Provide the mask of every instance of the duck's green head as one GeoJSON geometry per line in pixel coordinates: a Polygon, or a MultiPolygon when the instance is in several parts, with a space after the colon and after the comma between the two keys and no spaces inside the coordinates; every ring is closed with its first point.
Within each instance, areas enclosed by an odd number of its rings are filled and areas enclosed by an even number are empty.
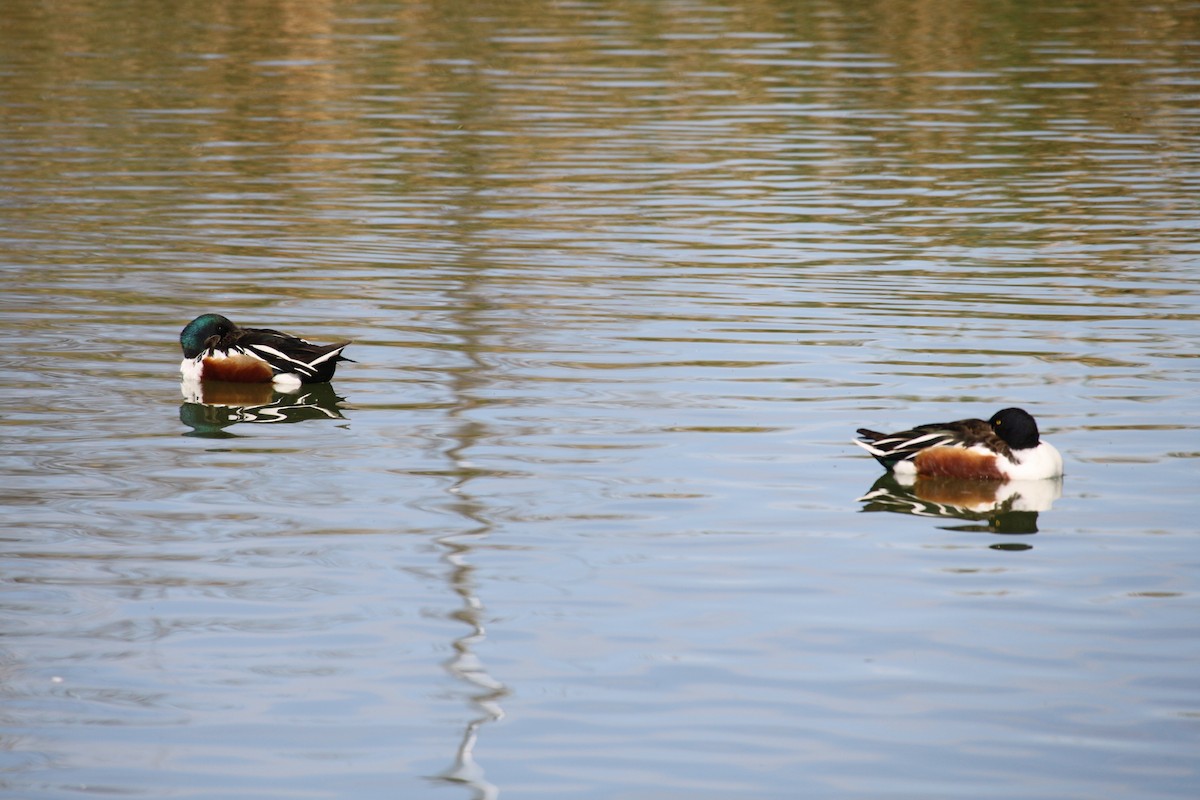
{"type": "Polygon", "coordinates": [[[185,358],[194,358],[206,349],[208,340],[215,336],[219,338],[237,329],[235,325],[225,317],[218,314],[210,313],[201,315],[190,322],[182,331],[180,335],[180,341],[185,358]]]}

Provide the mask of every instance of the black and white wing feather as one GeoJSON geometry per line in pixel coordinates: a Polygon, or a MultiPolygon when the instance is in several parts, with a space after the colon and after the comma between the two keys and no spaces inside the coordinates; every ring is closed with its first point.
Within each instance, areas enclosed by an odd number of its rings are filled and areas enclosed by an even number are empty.
{"type": "Polygon", "coordinates": [[[324,345],[316,345],[306,340],[270,329],[257,329],[247,328],[240,330],[233,347],[268,363],[276,375],[294,374],[303,383],[327,382],[332,378],[338,362],[350,360],[340,354],[351,342],[345,341],[324,345]]]}
{"type": "Polygon", "coordinates": [[[909,430],[886,434],[864,428],[858,429],[860,437],[857,442],[885,466],[890,468],[899,461],[913,458],[923,450],[933,447],[964,447],[983,446],[1001,453],[1007,453],[1010,449],[995,433],[988,422],[976,418],[952,422],[921,425],[909,430]]]}

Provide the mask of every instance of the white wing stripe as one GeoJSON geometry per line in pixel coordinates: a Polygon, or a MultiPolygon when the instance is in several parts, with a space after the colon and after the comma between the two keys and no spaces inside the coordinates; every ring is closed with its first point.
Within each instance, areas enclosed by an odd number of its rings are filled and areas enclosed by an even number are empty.
{"type": "Polygon", "coordinates": [[[324,354],[310,362],[310,364],[315,365],[319,364],[332,357],[339,355],[344,348],[342,347],[324,354]]]}
{"type": "Polygon", "coordinates": [[[923,442],[931,442],[937,440],[946,440],[950,438],[945,432],[935,432],[912,438],[904,442],[904,447],[921,447],[923,442]]]}
{"type": "Polygon", "coordinates": [[[866,441],[858,439],[852,440],[852,441],[862,447],[873,455],[884,457],[888,454],[886,452],[875,447],[870,443],[866,441]]]}
{"type": "Polygon", "coordinates": [[[256,353],[250,352],[243,348],[237,346],[233,346],[224,354],[227,358],[229,353],[234,353],[247,356],[264,362],[269,364],[269,361],[256,353]]]}
{"type": "Polygon", "coordinates": [[[262,353],[296,365],[296,368],[310,374],[315,374],[315,370],[307,363],[291,357],[280,351],[274,348],[264,345],[253,344],[248,346],[262,353]]]}

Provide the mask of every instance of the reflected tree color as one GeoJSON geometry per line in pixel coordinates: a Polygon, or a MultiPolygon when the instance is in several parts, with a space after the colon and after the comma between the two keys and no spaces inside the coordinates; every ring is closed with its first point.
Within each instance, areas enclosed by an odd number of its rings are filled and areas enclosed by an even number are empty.
{"type": "MultiPolygon", "coordinates": [[[[61,212],[104,226],[89,198],[96,190],[138,220],[122,259],[137,258],[137,240],[174,246],[179,264],[287,256],[291,234],[312,242],[386,229],[392,237],[424,237],[432,260],[458,240],[440,218],[442,198],[466,191],[492,197],[487,229],[551,233],[572,226],[581,238],[628,217],[632,197],[677,196],[660,178],[668,164],[690,168],[696,193],[776,202],[804,223],[841,226],[860,195],[875,194],[880,208],[854,219],[879,235],[918,237],[931,246],[997,244],[1052,220],[1078,220],[1071,237],[1079,242],[1115,242],[1122,234],[1092,217],[1096,204],[1151,225],[1171,208],[1128,181],[1087,179],[1093,159],[1121,149],[1154,147],[1156,183],[1180,188],[1185,164],[1175,155],[1191,123],[1173,78],[1189,63],[1200,23],[1181,3],[1011,2],[962,4],[949,0],[701,5],[692,2],[568,4],[532,2],[373,5],[204,2],[161,12],[155,7],[66,1],[49,11],[30,3],[11,9],[0,37],[22,78],[5,86],[5,129],[38,128],[39,139],[10,148],[6,173],[17,182],[62,175],[53,206],[27,205],[21,210],[27,237],[49,237],[61,212]],[[623,175],[608,212],[597,216],[574,197],[596,178],[578,168],[617,156],[625,167],[642,164],[642,176],[623,175]],[[122,152],[97,188],[89,152],[122,152]],[[211,234],[204,243],[180,234],[200,212],[211,234]],[[977,224],[945,225],[946,201],[977,224]],[[268,220],[275,235],[266,243],[255,235],[268,220]],[[783,182],[810,181],[812,193],[783,182]],[[897,220],[897,202],[911,212],[897,220]]],[[[650,208],[662,220],[696,215],[700,197],[650,208]]],[[[316,275],[278,288],[289,297],[319,297],[324,291],[316,275]]]]}

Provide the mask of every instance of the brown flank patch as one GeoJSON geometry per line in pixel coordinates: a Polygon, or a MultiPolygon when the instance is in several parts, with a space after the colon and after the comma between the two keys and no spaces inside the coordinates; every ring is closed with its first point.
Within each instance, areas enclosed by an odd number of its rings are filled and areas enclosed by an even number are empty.
{"type": "Polygon", "coordinates": [[[203,380],[218,380],[243,383],[254,383],[271,382],[273,375],[273,371],[267,363],[249,356],[236,355],[224,358],[204,358],[201,376],[203,380]]]}
{"type": "Polygon", "coordinates": [[[921,451],[913,460],[919,475],[976,480],[1007,480],[999,470],[994,456],[980,454],[956,447],[932,447],[921,451]]]}

